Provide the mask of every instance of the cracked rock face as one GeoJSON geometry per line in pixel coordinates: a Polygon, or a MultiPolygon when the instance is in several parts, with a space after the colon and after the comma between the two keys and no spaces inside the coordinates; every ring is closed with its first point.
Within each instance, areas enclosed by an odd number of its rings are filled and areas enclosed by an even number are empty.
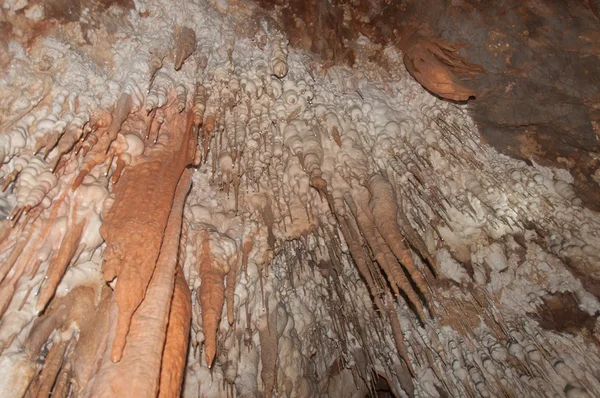
{"type": "Polygon", "coordinates": [[[178,4],[162,0],[49,2],[6,0],[0,20],[0,138],[0,397],[43,396],[223,396],[350,397],[543,396],[590,397],[600,395],[599,301],[600,287],[600,215],[595,212],[597,175],[595,129],[597,5],[592,2],[556,4],[498,2],[488,6],[469,2],[411,3],[279,2],[267,12],[269,2],[196,1],[178,4]]]}

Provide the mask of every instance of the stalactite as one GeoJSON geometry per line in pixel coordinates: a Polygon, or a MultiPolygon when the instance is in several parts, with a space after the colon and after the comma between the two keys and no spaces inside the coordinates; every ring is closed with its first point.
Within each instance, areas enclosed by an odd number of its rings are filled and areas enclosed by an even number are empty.
{"type": "Polygon", "coordinates": [[[397,222],[397,216],[398,210],[396,201],[390,184],[385,182],[382,176],[373,176],[370,180],[370,184],[371,198],[369,204],[377,229],[391,250],[397,258],[407,270],[411,278],[425,298],[427,303],[432,304],[433,300],[427,284],[421,272],[415,265],[410,252],[404,243],[404,238],[397,222]]]}
{"type": "Polygon", "coordinates": [[[404,343],[404,336],[403,336],[400,324],[398,320],[398,315],[394,309],[392,297],[388,294],[386,298],[387,312],[389,318],[395,344],[399,355],[402,359],[406,365],[406,366],[414,378],[415,372],[408,356],[407,350],[404,343]]]}
{"type": "MultiPolygon", "coordinates": [[[[183,208],[190,185],[191,173],[187,168],[181,175],[174,193],[162,242],[159,246],[160,252],[143,300],[132,317],[127,336],[127,342],[116,364],[105,360],[100,368],[91,393],[95,396],[111,396],[118,392],[131,396],[156,396],[159,391],[164,348],[168,349],[164,364],[172,367],[168,370],[174,373],[176,377],[187,351],[187,333],[183,333],[185,329],[172,334],[169,342],[168,327],[169,322],[185,325],[189,323],[189,312],[181,302],[180,294],[185,296],[184,287],[176,279],[178,254],[183,208]],[[165,341],[171,343],[166,348],[165,341]],[[175,352],[175,347],[181,351],[175,352]]],[[[178,386],[165,382],[164,394],[173,394],[178,386]]],[[[115,342],[109,358],[114,361],[114,354],[115,342]]],[[[120,338],[118,324],[114,339],[120,338]]],[[[123,309],[119,306],[119,321],[123,309]]]]}
{"type": "MultiPolygon", "coordinates": [[[[49,307],[46,314],[34,325],[25,344],[27,354],[32,358],[37,358],[40,354],[44,345],[51,342],[52,346],[46,358],[46,364],[37,377],[29,386],[27,396],[48,396],[64,372],[69,371],[74,361],[79,360],[85,361],[86,357],[80,358],[73,356],[79,346],[77,329],[73,327],[73,324],[80,326],[85,330],[87,326],[85,322],[95,306],[95,292],[93,288],[87,287],[78,287],[49,307]]],[[[68,389],[69,380],[62,381],[67,384],[64,388],[68,389]]]]}
{"type": "MultiPolygon", "coordinates": [[[[27,266],[29,262],[29,258],[33,253],[25,259],[21,258],[21,264],[15,264],[28,244],[37,243],[43,240],[44,233],[36,230],[40,228],[39,224],[43,224],[42,219],[38,223],[34,223],[29,226],[28,230],[23,231],[24,236],[16,241],[8,258],[0,269],[0,279],[2,282],[0,286],[0,314],[4,314],[13,297],[18,281],[27,270],[27,266]],[[12,277],[8,279],[4,279],[11,269],[14,269],[12,277]]],[[[48,221],[45,226],[45,233],[49,232],[51,225],[48,221]]]]}
{"type": "Polygon", "coordinates": [[[380,236],[373,221],[365,211],[368,206],[360,207],[356,205],[351,197],[347,195],[346,200],[373,254],[373,256],[387,277],[396,295],[400,294],[399,289],[406,294],[411,304],[412,304],[422,320],[427,319],[420,299],[400,267],[395,261],[389,248],[383,241],[383,239],[379,240],[380,236]]]}
{"type": "Polygon", "coordinates": [[[236,261],[234,265],[230,267],[229,271],[226,276],[226,289],[227,311],[227,316],[229,324],[233,326],[234,320],[234,298],[235,286],[238,269],[238,261],[236,261]]]}
{"type": "Polygon", "coordinates": [[[161,367],[159,386],[159,397],[167,397],[180,396],[183,378],[185,373],[185,366],[188,347],[190,327],[190,322],[192,317],[191,310],[191,295],[182,271],[179,266],[176,272],[174,292],[171,300],[171,304],[161,367]]]}
{"type": "Polygon", "coordinates": [[[171,130],[158,145],[143,155],[147,157],[125,173],[115,190],[115,203],[105,218],[100,231],[108,245],[105,253],[104,276],[108,282],[118,277],[116,295],[119,306],[119,319],[116,338],[113,343],[112,361],[119,361],[125,344],[130,322],[134,312],[143,299],[146,288],[153,273],[173,197],[172,195],[184,167],[193,160],[195,149],[192,143],[195,135],[191,130],[191,116],[188,116],[187,126],[184,118],[180,116],[175,106],[170,106],[166,116],[170,121],[171,130]],[[127,219],[132,221],[124,224],[127,219]]]}
{"type": "Polygon", "coordinates": [[[194,30],[188,27],[177,27],[175,35],[176,48],[175,49],[175,59],[174,66],[175,70],[179,70],[182,66],[185,60],[195,51],[196,47],[196,34],[194,30]]]}
{"type": "Polygon", "coordinates": [[[111,289],[107,286],[103,286],[99,294],[95,296],[98,302],[92,302],[93,305],[85,308],[82,312],[84,319],[77,323],[80,329],[78,339],[73,353],[70,358],[72,372],[71,389],[81,395],[88,395],[92,380],[96,376],[98,369],[98,358],[102,358],[104,353],[108,346],[108,336],[110,332],[109,314],[113,299],[113,294],[111,289]]]}
{"type": "Polygon", "coordinates": [[[205,359],[209,367],[212,366],[217,349],[216,333],[221,316],[225,299],[225,288],[223,279],[229,270],[227,265],[220,262],[214,261],[211,253],[210,242],[210,235],[208,231],[202,231],[201,244],[202,245],[198,272],[202,282],[200,289],[199,298],[202,311],[202,323],[205,336],[205,359]]]}
{"type": "Polygon", "coordinates": [[[340,227],[345,238],[346,242],[349,246],[350,253],[361,275],[365,280],[370,292],[379,311],[383,311],[383,306],[381,302],[381,295],[383,288],[375,284],[371,268],[368,264],[367,256],[364,251],[359,242],[357,242],[357,232],[352,233],[353,228],[348,225],[348,221],[345,219],[340,219],[340,227]]]}
{"type": "Polygon", "coordinates": [[[50,263],[44,283],[41,287],[36,307],[37,311],[42,311],[50,300],[64,273],[79,244],[83,230],[84,222],[75,222],[69,229],[69,231],[62,240],[60,247],[55,257],[50,260],[50,263]]]}
{"type": "Polygon", "coordinates": [[[64,360],[64,355],[68,346],[68,341],[61,341],[53,345],[48,354],[45,361],[45,366],[39,378],[30,385],[26,397],[42,397],[51,395],[52,387],[54,386],[56,379],[64,360]]]}
{"type": "Polygon", "coordinates": [[[261,349],[261,361],[262,367],[261,376],[264,386],[264,397],[271,397],[273,393],[273,389],[275,385],[277,370],[276,372],[278,346],[277,325],[277,308],[271,308],[270,312],[267,304],[267,309],[264,318],[260,320],[259,334],[261,349]]]}
{"type": "Polygon", "coordinates": [[[105,160],[108,149],[111,143],[116,139],[122,125],[129,115],[133,107],[133,100],[128,93],[123,93],[120,97],[106,131],[91,148],[91,151],[86,154],[80,171],[73,185],[73,191],[82,183],[86,175],[91,171],[94,166],[101,163],[105,160]]]}

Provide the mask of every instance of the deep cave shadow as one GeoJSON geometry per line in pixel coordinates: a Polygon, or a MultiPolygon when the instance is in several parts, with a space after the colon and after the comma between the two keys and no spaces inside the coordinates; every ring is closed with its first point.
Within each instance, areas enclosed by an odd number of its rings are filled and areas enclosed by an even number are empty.
{"type": "Polygon", "coordinates": [[[370,398],[374,397],[381,398],[397,398],[397,395],[395,394],[386,377],[376,372],[376,378],[373,382],[373,396],[366,395],[365,398],[370,398]]]}

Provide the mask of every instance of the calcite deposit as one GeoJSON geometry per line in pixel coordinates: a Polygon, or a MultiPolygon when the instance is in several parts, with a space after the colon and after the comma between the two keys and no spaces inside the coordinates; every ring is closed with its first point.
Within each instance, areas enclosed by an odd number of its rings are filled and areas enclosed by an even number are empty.
{"type": "MultiPolygon", "coordinates": [[[[396,32],[385,28],[395,17],[381,21],[362,4],[303,5],[282,1],[270,12],[267,1],[64,1],[3,0],[0,28],[0,397],[257,397],[493,397],[600,397],[599,297],[600,293],[600,217],[589,197],[581,197],[581,172],[593,166],[541,160],[539,156],[512,158],[487,145],[475,123],[479,97],[491,95],[475,82],[496,71],[466,55],[467,43],[448,40],[426,24],[406,23],[396,32]],[[330,18],[307,22],[312,14],[324,16],[331,6],[330,18]],[[325,25],[322,38],[305,34],[325,25]],[[296,30],[290,31],[289,10],[294,10],[296,30]]],[[[392,2],[394,11],[410,13],[413,8],[392,2]]],[[[597,169],[585,181],[600,181],[597,169]]]]}

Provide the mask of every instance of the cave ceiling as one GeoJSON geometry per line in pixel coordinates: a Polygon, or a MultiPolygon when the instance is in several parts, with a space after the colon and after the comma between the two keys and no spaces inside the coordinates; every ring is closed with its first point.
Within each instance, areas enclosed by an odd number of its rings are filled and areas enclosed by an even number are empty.
{"type": "Polygon", "coordinates": [[[0,0],[0,398],[17,397],[435,397],[600,397],[600,2],[592,0],[408,1],[378,0],[105,0],[0,0]]]}
{"type": "Polygon", "coordinates": [[[280,1],[258,0],[264,10],[275,10],[277,23],[287,32],[291,44],[314,53],[327,64],[344,63],[352,67],[356,57],[366,57],[373,62],[385,66],[386,58],[382,51],[389,46],[394,46],[403,52],[405,65],[413,77],[432,93],[447,100],[466,102],[484,140],[501,152],[520,159],[568,169],[575,177],[575,188],[586,204],[596,210],[600,209],[598,177],[592,177],[599,166],[600,104],[600,31],[597,1],[536,1],[506,0],[489,2],[483,1],[335,1],[280,1]],[[379,46],[365,55],[357,43],[362,35],[379,46]]]}

